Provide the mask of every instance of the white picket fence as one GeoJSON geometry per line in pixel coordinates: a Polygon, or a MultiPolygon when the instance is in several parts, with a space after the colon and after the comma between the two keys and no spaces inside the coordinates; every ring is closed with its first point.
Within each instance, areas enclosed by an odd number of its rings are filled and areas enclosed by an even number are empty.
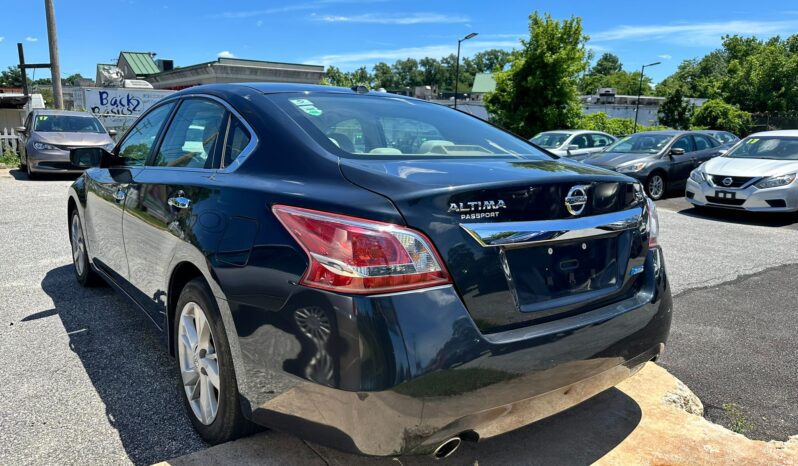
{"type": "Polygon", "coordinates": [[[12,128],[3,128],[0,132],[0,155],[8,150],[18,153],[18,149],[19,139],[17,135],[12,128]]]}

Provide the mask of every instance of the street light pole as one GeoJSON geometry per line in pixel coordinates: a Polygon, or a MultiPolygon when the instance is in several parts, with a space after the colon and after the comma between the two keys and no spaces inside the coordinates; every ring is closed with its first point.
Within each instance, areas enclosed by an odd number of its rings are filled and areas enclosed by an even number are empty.
{"type": "Polygon", "coordinates": [[[468,40],[478,35],[478,33],[472,32],[463,38],[458,40],[457,52],[456,67],[455,87],[454,102],[454,109],[457,109],[457,98],[459,82],[460,53],[461,43],[466,40],[468,40]]]}
{"type": "Polygon", "coordinates": [[[649,67],[653,66],[658,65],[662,62],[655,62],[650,64],[644,65],[641,68],[641,73],[638,91],[636,104],[634,126],[633,133],[636,133],[637,125],[638,120],[639,106],[642,90],[642,85],[644,74],[645,67],[649,67]]]}
{"type": "Polygon", "coordinates": [[[64,109],[63,96],[61,83],[59,54],[57,40],[57,36],[55,16],[53,0],[45,0],[45,7],[50,57],[51,73],[51,78],[53,90],[54,103],[55,109],[64,109]]]}

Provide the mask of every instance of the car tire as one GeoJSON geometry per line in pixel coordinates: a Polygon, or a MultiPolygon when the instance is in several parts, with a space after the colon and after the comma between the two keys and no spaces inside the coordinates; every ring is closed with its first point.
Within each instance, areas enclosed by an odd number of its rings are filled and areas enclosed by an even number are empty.
{"type": "Polygon", "coordinates": [[[193,279],[183,288],[177,303],[174,330],[175,353],[179,375],[178,384],[187,414],[201,438],[212,445],[222,443],[256,432],[257,426],[243,416],[229,344],[218,307],[211,291],[203,279],[193,279]]]}
{"type": "Polygon", "coordinates": [[[645,184],[645,191],[652,200],[659,200],[663,198],[667,192],[668,187],[666,178],[664,174],[660,172],[654,172],[647,177],[645,184]]]}
{"type": "Polygon", "coordinates": [[[25,165],[25,166],[27,178],[31,180],[38,178],[38,174],[32,171],[32,170],[29,163],[25,165]]]}
{"type": "Polygon", "coordinates": [[[73,268],[77,280],[80,285],[84,287],[91,287],[101,285],[103,282],[102,278],[93,269],[88,257],[85,238],[82,227],[82,223],[77,209],[73,209],[70,215],[69,228],[70,243],[73,259],[73,268]]]}

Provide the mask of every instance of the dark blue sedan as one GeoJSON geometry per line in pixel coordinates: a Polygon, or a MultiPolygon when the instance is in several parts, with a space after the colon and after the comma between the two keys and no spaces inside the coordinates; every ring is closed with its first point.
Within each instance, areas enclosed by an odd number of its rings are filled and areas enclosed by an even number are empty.
{"type": "Polygon", "coordinates": [[[341,449],[371,455],[430,453],[443,458],[462,442],[498,435],[566,409],[624,380],[663,351],[671,322],[671,297],[657,235],[657,213],[637,181],[613,171],[553,158],[526,141],[458,111],[424,101],[357,88],[272,84],[198,86],[170,95],[141,116],[110,153],[99,147],[72,150],[71,163],[87,170],[69,189],[67,211],[76,278],[83,286],[107,281],[150,316],[178,365],[180,390],[194,427],[207,442],[218,443],[247,434],[262,424],[341,449]]]}

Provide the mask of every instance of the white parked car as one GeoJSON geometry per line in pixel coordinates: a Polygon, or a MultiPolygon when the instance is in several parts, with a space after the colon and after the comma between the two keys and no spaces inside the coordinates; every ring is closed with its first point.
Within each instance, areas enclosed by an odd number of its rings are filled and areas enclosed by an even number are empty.
{"type": "Polygon", "coordinates": [[[758,211],[774,211],[791,212],[798,211],[798,185],[795,181],[798,170],[798,130],[783,130],[758,133],[748,136],[736,144],[724,155],[711,159],[691,172],[686,187],[686,198],[692,205],[758,211]]]}
{"type": "Polygon", "coordinates": [[[609,134],[597,131],[581,130],[557,130],[539,133],[529,140],[534,144],[545,149],[554,154],[560,156],[567,157],[574,160],[581,160],[591,154],[602,151],[606,147],[615,142],[618,139],[609,134]]]}

